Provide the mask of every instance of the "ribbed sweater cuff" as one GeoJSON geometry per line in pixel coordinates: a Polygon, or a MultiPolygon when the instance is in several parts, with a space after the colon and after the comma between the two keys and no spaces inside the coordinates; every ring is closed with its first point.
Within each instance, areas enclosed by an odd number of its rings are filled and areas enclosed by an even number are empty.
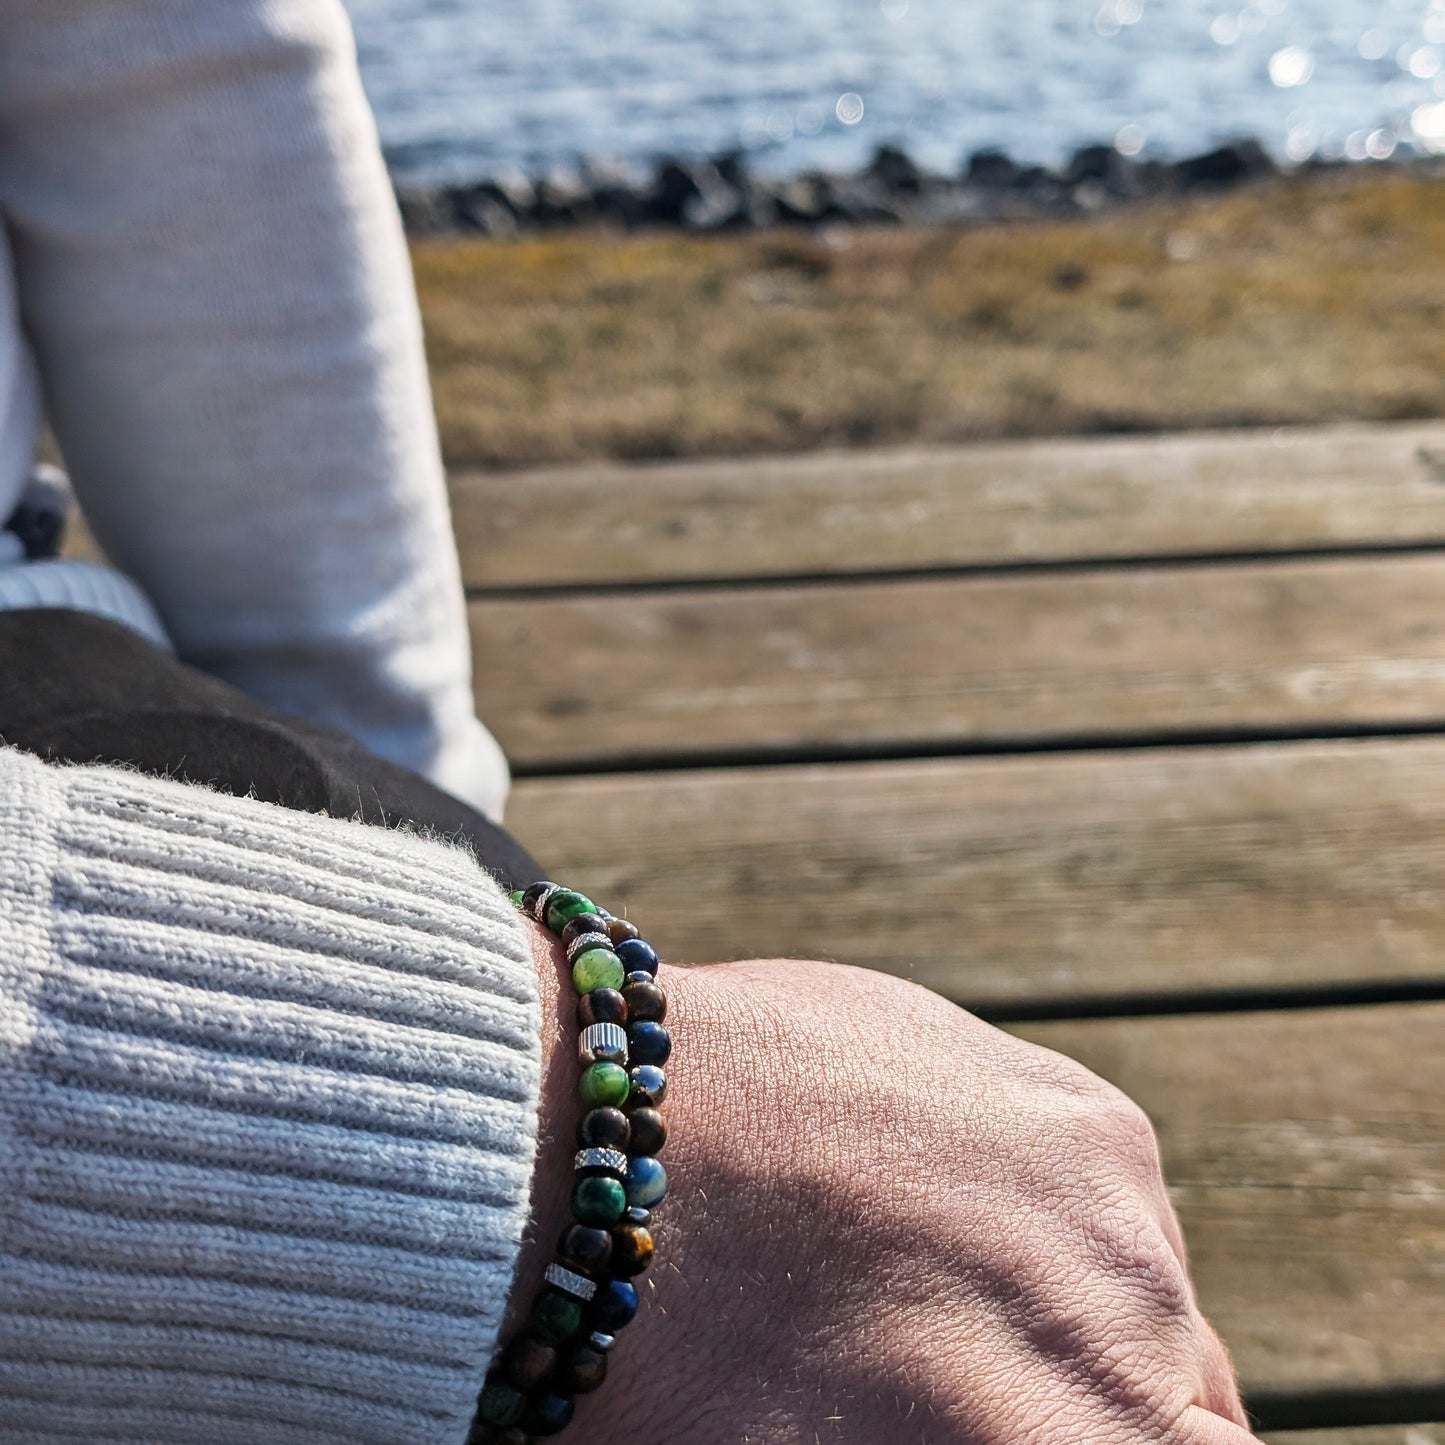
{"type": "Polygon", "coordinates": [[[296,813],[107,768],[55,768],[0,747],[0,1256],[0,1437],[21,1441],[349,1442],[460,1445],[501,1320],[525,1221],[536,1140],[541,1035],[536,980],[524,933],[501,890],[463,851],[432,841],[296,813]]]}

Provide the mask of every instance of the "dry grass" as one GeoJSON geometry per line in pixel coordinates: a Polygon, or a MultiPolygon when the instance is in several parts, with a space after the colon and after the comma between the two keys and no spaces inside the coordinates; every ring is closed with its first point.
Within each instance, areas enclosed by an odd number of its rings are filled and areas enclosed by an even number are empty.
{"type": "Polygon", "coordinates": [[[428,241],[414,247],[445,447],[452,462],[511,466],[592,457],[634,458],[802,449],[813,446],[1352,419],[1396,419],[1445,414],[1445,181],[1378,168],[1332,176],[1282,180],[1210,201],[1159,203],[1090,220],[959,229],[856,231],[822,239],[787,233],[734,237],[564,235],[512,242],[428,241]]]}

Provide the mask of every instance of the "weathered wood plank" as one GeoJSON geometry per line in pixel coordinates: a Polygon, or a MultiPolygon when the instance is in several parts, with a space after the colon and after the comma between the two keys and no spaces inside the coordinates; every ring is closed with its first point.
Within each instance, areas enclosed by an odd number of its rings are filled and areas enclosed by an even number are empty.
{"type": "Polygon", "coordinates": [[[668,956],[697,959],[811,955],[882,967],[974,1005],[996,1009],[1069,1001],[1377,985],[1445,983],[1445,739],[1424,738],[525,780],[515,790],[508,823],[553,871],[631,909],[668,956]]]}
{"type": "Polygon", "coordinates": [[[1445,1003],[1268,1013],[1035,1024],[1015,1032],[1077,1058],[1139,1100],[1156,1122],[1167,1178],[1185,1230],[1202,1307],[1231,1349],[1247,1399],[1347,1390],[1445,1390],[1445,1044],[1445,1003]]]}
{"type": "Polygon", "coordinates": [[[486,600],[472,607],[481,712],[520,766],[704,755],[804,755],[818,749],[948,747],[1259,729],[1282,732],[1357,725],[1385,727],[1445,720],[1445,554],[1050,572],[940,579],[486,600]]]}
{"type": "Polygon", "coordinates": [[[1402,1425],[1301,1431],[1272,1432],[1261,1437],[1269,1445],[1445,1445],[1445,1424],[1402,1425]]]}
{"type": "Polygon", "coordinates": [[[467,585],[499,587],[611,581],[783,576],[1077,559],[1289,551],[1445,540],[1445,425],[1370,426],[1035,442],[948,449],[833,453],[636,467],[609,465],[508,474],[462,474],[451,479],[456,520],[467,585]]]}

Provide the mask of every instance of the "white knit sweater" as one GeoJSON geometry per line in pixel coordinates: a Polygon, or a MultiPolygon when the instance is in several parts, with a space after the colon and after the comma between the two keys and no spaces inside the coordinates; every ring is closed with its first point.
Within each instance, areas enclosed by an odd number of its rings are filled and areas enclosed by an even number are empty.
{"type": "Polygon", "coordinates": [[[502,891],[464,851],[431,840],[307,815],[107,767],[56,767],[0,747],[0,1437],[9,1442],[116,1441],[254,1445],[460,1445],[498,1331],[525,1221],[535,1147],[540,1061],[538,989],[525,934],[502,891]]]}

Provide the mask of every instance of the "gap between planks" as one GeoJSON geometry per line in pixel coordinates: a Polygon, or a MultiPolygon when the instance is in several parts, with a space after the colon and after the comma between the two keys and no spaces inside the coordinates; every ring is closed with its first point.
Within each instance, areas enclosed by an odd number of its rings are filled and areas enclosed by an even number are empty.
{"type": "Polygon", "coordinates": [[[548,867],[643,917],[667,957],[700,959],[810,955],[883,968],[995,1015],[1140,999],[1207,1007],[1211,998],[1357,989],[1445,989],[1445,738],[1418,738],[603,776],[518,782],[507,823],[548,867]]]}
{"type": "Polygon", "coordinates": [[[1230,1348],[1249,1407],[1266,1425],[1329,1424],[1347,1416],[1351,1391],[1387,1406],[1391,1391],[1445,1408],[1445,1097],[1445,1003],[1168,1019],[1097,1020],[1017,1026],[1009,1031],[1078,1059],[1141,1103],[1155,1123],[1170,1192],[1183,1224],[1202,1309],[1230,1348]],[[1333,1418],[1311,1402],[1334,1396],[1333,1418]]]}

